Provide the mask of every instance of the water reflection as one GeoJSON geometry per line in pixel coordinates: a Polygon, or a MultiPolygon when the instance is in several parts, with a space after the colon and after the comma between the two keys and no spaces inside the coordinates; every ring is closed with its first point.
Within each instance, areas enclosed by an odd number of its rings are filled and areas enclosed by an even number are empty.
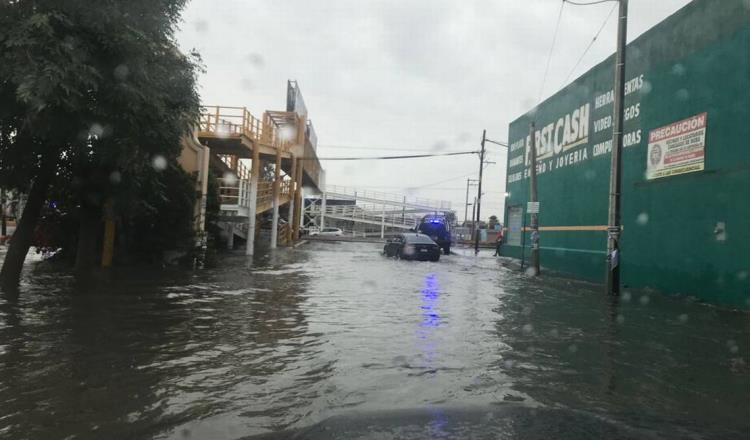
{"type": "MultiPolygon", "coordinates": [[[[296,249],[256,255],[249,266],[244,254],[225,256],[217,269],[198,271],[114,271],[114,282],[88,294],[77,291],[72,281],[44,265],[34,269],[18,299],[0,301],[0,438],[117,438],[233,438],[307,426],[349,410],[421,409],[428,413],[425,424],[436,439],[455,431],[456,423],[447,407],[486,405],[505,409],[506,404],[573,409],[667,436],[742,438],[750,386],[745,352],[750,345],[749,316],[667,298],[641,292],[624,293],[615,314],[600,288],[547,277],[535,281],[499,267],[496,260],[452,255],[436,263],[411,263],[382,258],[377,247],[365,244],[322,243],[296,249]]],[[[501,432],[515,432],[511,419],[501,432]]]]}

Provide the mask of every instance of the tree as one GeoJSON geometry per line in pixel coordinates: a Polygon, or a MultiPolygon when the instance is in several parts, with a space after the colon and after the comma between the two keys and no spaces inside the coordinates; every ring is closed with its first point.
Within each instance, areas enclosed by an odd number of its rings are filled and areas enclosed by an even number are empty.
{"type": "Polygon", "coordinates": [[[80,271],[90,268],[104,201],[117,199],[138,186],[137,171],[147,164],[163,169],[173,162],[180,149],[179,138],[189,132],[198,116],[199,100],[195,86],[198,61],[196,54],[185,56],[178,49],[173,35],[186,0],[111,0],[93,3],[87,0],[14,0],[0,4],[0,89],[0,185],[28,190],[28,200],[0,273],[4,287],[18,284],[23,262],[30,246],[32,235],[53,180],[71,184],[68,195],[78,208],[80,231],[78,239],[77,266],[80,271]]]}

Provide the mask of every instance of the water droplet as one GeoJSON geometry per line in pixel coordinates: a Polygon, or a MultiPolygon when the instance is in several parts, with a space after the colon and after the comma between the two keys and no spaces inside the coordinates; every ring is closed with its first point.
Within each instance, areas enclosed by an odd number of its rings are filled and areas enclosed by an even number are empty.
{"type": "Polygon", "coordinates": [[[514,365],[514,361],[510,360],[505,360],[503,364],[506,369],[512,369],[514,365]]]}
{"type": "Polygon", "coordinates": [[[196,31],[200,33],[207,32],[209,27],[208,22],[205,20],[198,20],[194,23],[194,27],[196,31]]]}
{"type": "Polygon", "coordinates": [[[687,314],[680,314],[678,318],[681,323],[685,323],[687,322],[689,318],[687,314]]]}
{"type": "Polygon", "coordinates": [[[624,302],[630,302],[632,298],[632,296],[630,292],[623,292],[621,296],[621,300],[624,302]]]}
{"type": "Polygon", "coordinates": [[[584,174],[585,179],[588,180],[593,180],[595,179],[597,174],[596,173],[594,170],[587,170],[584,174]]]}
{"type": "Polygon", "coordinates": [[[649,216],[647,213],[643,212],[644,213],[639,214],[636,220],[636,223],[641,226],[644,226],[648,224],[649,220],[649,216]]]}
{"type": "Polygon", "coordinates": [[[434,143],[431,148],[432,151],[437,152],[443,151],[447,149],[448,148],[448,144],[444,141],[441,140],[434,143]]]}
{"type": "Polygon", "coordinates": [[[673,65],[672,72],[673,74],[678,76],[682,76],[686,73],[686,69],[684,65],[680,63],[676,63],[678,64],[673,65]]]}
{"type": "Polygon", "coordinates": [[[229,124],[221,124],[216,127],[216,128],[215,132],[217,136],[218,137],[224,139],[229,137],[230,135],[230,128],[229,124]]]}
{"type": "Polygon", "coordinates": [[[254,85],[253,81],[248,78],[242,78],[240,82],[240,86],[245,90],[249,91],[253,89],[254,85]]]}
{"type": "Polygon", "coordinates": [[[222,183],[226,186],[234,186],[236,185],[238,181],[238,177],[234,174],[230,172],[225,172],[222,178],[223,182],[222,183]]]}
{"type": "Polygon", "coordinates": [[[533,332],[533,325],[531,324],[527,324],[522,327],[524,333],[529,333],[533,332]]]}
{"type": "Polygon", "coordinates": [[[112,184],[119,184],[121,181],[121,173],[118,171],[114,171],[110,174],[109,179],[112,184]]]}
{"type": "Polygon", "coordinates": [[[253,66],[257,68],[262,68],[265,62],[264,59],[262,55],[257,53],[250,53],[246,56],[246,60],[253,66]]]}
{"type": "Polygon", "coordinates": [[[739,351],[739,347],[735,345],[735,346],[730,347],[729,349],[731,353],[737,353],[739,351]]]}
{"type": "Polygon", "coordinates": [[[690,94],[688,90],[686,89],[681,89],[677,91],[675,97],[676,95],[677,100],[682,101],[686,101],[690,98],[690,94]]]}
{"type": "Polygon", "coordinates": [[[285,125],[280,128],[279,132],[279,136],[282,140],[286,141],[290,141],[296,138],[297,132],[296,128],[292,126],[288,125],[285,125]]]}
{"type": "Polygon", "coordinates": [[[550,330],[549,335],[554,338],[560,337],[559,336],[559,331],[557,329],[554,329],[550,330]]]}
{"type": "Polygon", "coordinates": [[[640,299],[640,303],[643,305],[648,305],[650,302],[650,297],[647,295],[642,295],[640,299]]]}
{"type": "Polygon", "coordinates": [[[157,155],[153,157],[152,161],[152,165],[155,170],[159,171],[163,171],[167,166],[167,161],[165,157],[161,155],[157,155]]]}
{"type": "Polygon", "coordinates": [[[618,314],[616,318],[616,322],[621,325],[624,324],[625,320],[625,318],[622,314],[618,314]]]}
{"type": "Polygon", "coordinates": [[[125,81],[127,77],[129,74],[129,68],[124,64],[120,64],[115,68],[113,73],[115,78],[119,81],[125,81]]]}
{"type": "Polygon", "coordinates": [[[568,351],[571,353],[576,353],[578,350],[578,348],[576,344],[572,344],[568,347],[568,351]]]}
{"type": "Polygon", "coordinates": [[[737,273],[737,279],[741,281],[745,281],[748,277],[748,272],[744,270],[737,273]]]}
{"type": "Polygon", "coordinates": [[[643,95],[647,95],[650,94],[653,89],[653,86],[651,82],[647,80],[644,80],[640,93],[643,95]]]}
{"type": "Polygon", "coordinates": [[[93,123],[89,129],[89,135],[93,137],[99,138],[100,136],[101,138],[104,133],[104,127],[97,123],[93,123]]]}
{"type": "Polygon", "coordinates": [[[536,276],[537,274],[536,268],[530,267],[526,269],[525,272],[527,276],[536,276]]]}

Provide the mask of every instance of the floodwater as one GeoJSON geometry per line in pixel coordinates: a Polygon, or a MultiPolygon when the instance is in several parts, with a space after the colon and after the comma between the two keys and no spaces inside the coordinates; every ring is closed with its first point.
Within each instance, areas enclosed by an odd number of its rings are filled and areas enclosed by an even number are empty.
{"type": "MultiPolygon", "coordinates": [[[[72,280],[43,263],[30,263],[19,300],[0,299],[0,436],[7,438],[238,438],[283,431],[287,433],[350,414],[408,415],[413,411],[487,411],[532,409],[526,416],[549,425],[547,434],[557,438],[597,438],[578,423],[609,423],[636,438],[745,438],[750,427],[750,315],[645,292],[626,292],[616,311],[598,287],[547,277],[532,279],[503,266],[486,251],[478,259],[465,250],[434,263],[396,261],[380,256],[381,245],[361,243],[312,243],[257,256],[251,265],[241,254],[223,257],[220,268],[197,271],[126,270],[112,275],[117,281],[91,292],[76,292],[72,280]],[[569,425],[578,424],[578,430],[567,431],[551,411],[564,411],[569,425]]],[[[394,418],[382,437],[424,438],[394,426],[401,422],[394,418]]],[[[468,432],[480,439],[487,419],[479,417],[468,432]]],[[[428,438],[449,438],[445,424],[428,438]]]]}

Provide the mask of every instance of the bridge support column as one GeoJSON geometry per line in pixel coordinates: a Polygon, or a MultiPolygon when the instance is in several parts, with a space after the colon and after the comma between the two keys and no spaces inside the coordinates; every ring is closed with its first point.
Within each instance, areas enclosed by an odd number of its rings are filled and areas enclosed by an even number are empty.
{"type": "Polygon", "coordinates": [[[295,209],[295,215],[293,223],[293,240],[299,239],[299,232],[301,220],[303,216],[302,195],[302,187],[303,165],[301,161],[302,159],[298,159],[297,169],[296,184],[296,189],[294,197],[295,209]]]}
{"type": "Polygon", "coordinates": [[[319,226],[321,230],[325,227],[325,218],[327,202],[327,195],[325,191],[322,194],[321,209],[320,224],[319,226]]]}
{"type": "Polygon", "coordinates": [[[293,226],[295,217],[295,213],[294,209],[296,201],[295,197],[296,191],[297,160],[293,154],[291,157],[292,164],[290,178],[291,176],[290,189],[290,196],[288,212],[288,233],[287,242],[292,243],[294,239],[293,234],[293,226]]]}
{"type": "Polygon", "coordinates": [[[234,227],[235,227],[234,223],[229,222],[231,223],[227,223],[227,231],[228,235],[227,242],[227,249],[232,250],[234,246],[234,227]]]}
{"type": "Polygon", "coordinates": [[[272,225],[270,249],[277,249],[278,233],[279,205],[281,179],[280,175],[281,167],[281,152],[277,149],[276,153],[275,172],[273,186],[273,204],[272,225]]]}
{"type": "Polygon", "coordinates": [[[380,238],[383,239],[384,239],[385,226],[385,205],[383,204],[381,208],[381,231],[380,238]]]}
{"type": "Polygon", "coordinates": [[[252,156],[252,160],[250,182],[250,190],[248,216],[248,228],[245,254],[248,256],[254,255],[255,235],[256,224],[257,204],[258,188],[260,164],[260,159],[258,146],[254,145],[252,156]]]}

